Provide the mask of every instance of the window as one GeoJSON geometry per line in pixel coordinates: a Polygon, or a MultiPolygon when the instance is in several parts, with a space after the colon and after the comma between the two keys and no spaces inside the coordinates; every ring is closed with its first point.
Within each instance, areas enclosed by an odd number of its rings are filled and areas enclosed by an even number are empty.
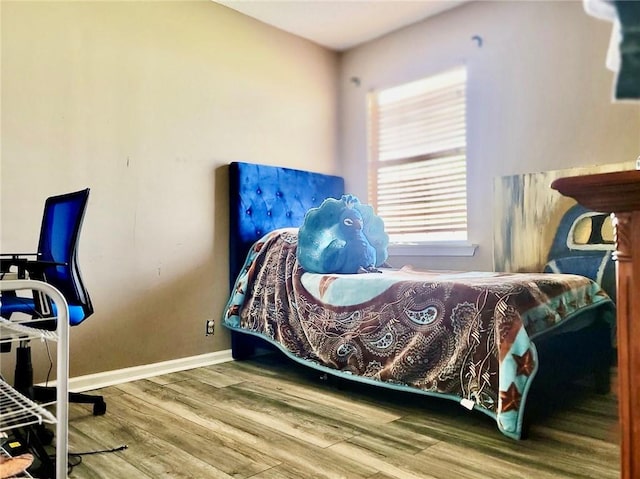
{"type": "Polygon", "coordinates": [[[391,243],[419,243],[437,241],[467,241],[466,146],[466,67],[460,67],[422,80],[371,93],[369,97],[369,127],[370,149],[369,180],[369,202],[383,220],[391,243]]]}

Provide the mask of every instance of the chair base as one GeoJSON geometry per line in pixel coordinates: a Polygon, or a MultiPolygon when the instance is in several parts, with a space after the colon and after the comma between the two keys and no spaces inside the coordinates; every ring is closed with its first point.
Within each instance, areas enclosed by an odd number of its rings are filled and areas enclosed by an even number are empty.
{"type": "MultiPolygon", "coordinates": [[[[69,392],[69,403],[89,404],[93,404],[93,416],[104,415],[106,412],[106,403],[104,400],[103,396],[69,392]]],[[[52,387],[33,386],[33,399],[38,402],[50,402],[56,400],[56,389],[52,387]]]]}
{"type": "MultiPolygon", "coordinates": [[[[27,345],[22,345],[16,348],[16,361],[14,385],[17,390],[26,396],[37,402],[47,403],[55,401],[57,397],[56,388],[52,387],[33,386],[33,370],[31,360],[31,348],[27,345]]],[[[68,400],[70,403],[93,404],[93,415],[104,415],[106,412],[106,405],[103,396],[69,392],[68,400]]]]}

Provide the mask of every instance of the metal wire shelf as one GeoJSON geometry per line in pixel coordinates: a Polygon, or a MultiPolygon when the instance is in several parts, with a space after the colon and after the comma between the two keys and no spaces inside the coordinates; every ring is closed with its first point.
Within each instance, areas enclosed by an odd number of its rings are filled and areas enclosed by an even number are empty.
{"type": "Polygon", "coordinates": [[[43,423],[52,424],[56,424],[56,417],[46,409],[46,405],[36,403],[19,393],[4,381],[0,380],[0,432],[6,431],[14,428],[43,423]]]}
{"type": "MultiPolygon", "coordinates": [[[[68,308],[65,298],[59,291],[49,284],[34,280],[9,280],[3,279],[0,283],[0,292],[24,290],[38,291],[48,296],[54,302],[59,318],[44,317],[18,322],[0,318],[0,343],[39,339],[43,341],[54,341],[58,342],[57,363],[57,380],[56,403],[38,404],[17,391],[0,378],[0,432],[36,424],[56,424],[56,441],[55,477],[61,479],[67,477],[68,431],[68,408],[67,404],[68,392],[68,308]],[[55,404],[55,415],[46,408],[55,404]],[[51,326],[55,325],[55,331],[43,328],[51,326]],[[39,321],[48,321],[40,324],[39,321]]],[[[1,456],[9,456],[6,450],[0,450],[1,456]]],[[[33,477],[25,473],[21,473],[18,477],[33,477]]]]}

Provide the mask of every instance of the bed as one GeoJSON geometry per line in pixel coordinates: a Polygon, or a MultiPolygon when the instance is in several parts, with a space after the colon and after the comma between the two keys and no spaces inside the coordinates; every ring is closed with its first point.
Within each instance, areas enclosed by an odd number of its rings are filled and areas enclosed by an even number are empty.
{"type": "Polygon", "coordinates": [[[279,167],[236,162],[229,165],[230,231],[230,274],[231,294],[222,319],[231,332],[233,358],[240,360],[250,357],[259,343],[271,344],[295,361],[330,375],[377,386],[453,400],[466,409],[480,411],[495,419],[498,429],[509,438],[523,439],[527,432],[526,404],[536,400],[536,390],[550,390],[585,373],[594,373],[598,390],[608,392],[615,312],[613,303],[596,282],[578,275],[566,274],[426,271],[406,266],[399,268],[382,268],[381,274],[326,274],[305,272],[296,260],[297,232],[308,210],[319,206],[325,198],[340,198],[344,193],[344,181],[340,177],[279,167]]]}

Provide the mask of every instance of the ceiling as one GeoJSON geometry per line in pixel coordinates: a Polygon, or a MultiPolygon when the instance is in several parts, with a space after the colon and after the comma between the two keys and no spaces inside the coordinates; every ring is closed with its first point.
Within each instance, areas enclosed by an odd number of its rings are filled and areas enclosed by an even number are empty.
{"type": "Polygon", "coordinates": [[[280,29],[312,41],[330,49],[338,51],[345,50],[464,3],[470,0],[341,0],[213,0],[221,4],[280,29]]]}

